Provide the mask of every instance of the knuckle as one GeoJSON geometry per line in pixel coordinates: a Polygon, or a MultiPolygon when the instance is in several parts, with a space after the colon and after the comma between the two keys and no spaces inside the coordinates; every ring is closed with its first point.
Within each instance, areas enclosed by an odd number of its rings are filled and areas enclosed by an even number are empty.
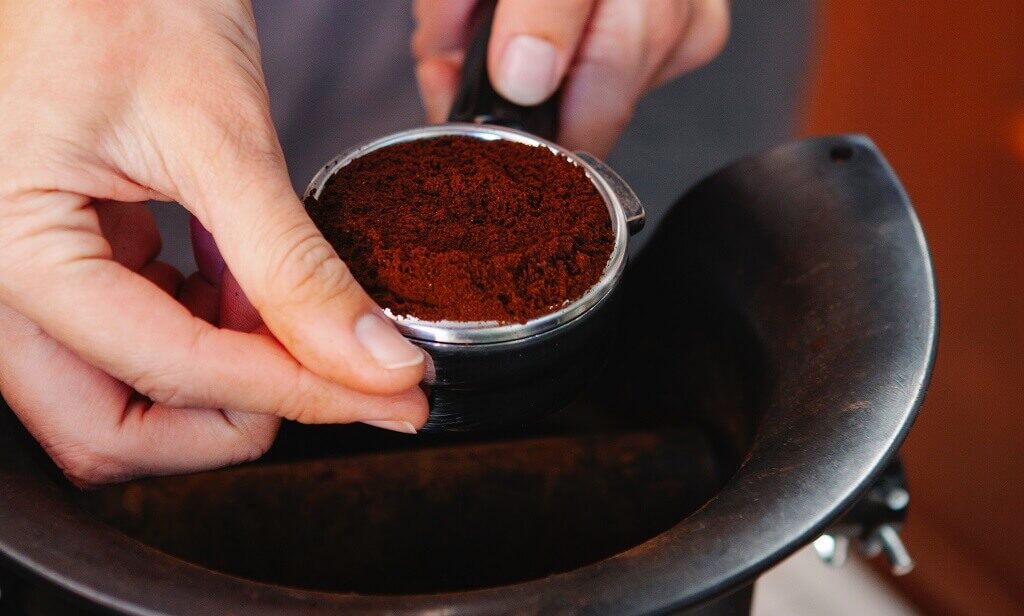
{"type": "Polygon", "coordinates": [[[341,297],[349,297],[359,288],[349,268],[338,256],[330,245],[311,224],[303,225],[307,229],[293,233],[287,234],[279,253],[281,257],[273,261],[280,265],[272,273],[272,281],[282,292],[282,296],[288,297],[287,303],[307,304],[311,302],[326,302],[341,297]]]}
{"type": "Polygon", "coordinates": [[[87,198],[50,191],[34,190],[18,195],[0,196],[0,283],[32,289],[48,278],[46,269],[70,264],[96,257],[109,258],[113,255],[110,243],[101,235],[98,215],[93,207],[85,207],[87,198]]]}
{"type": "Polygon", "coordinates": [[[153,402],[176,408],[190,407],[188,396],[186,396],[182,387],[178,384],[179,380],[167,375],[155,373],[146,373],[128,383],[133,389],[153,402]]]}
{"type": "Polygon", "coordinates": [[[323,410],[326,406],[326,397],[323,393],[323,386],[317,383],[315,378],[300,369],[293,385],[282,405],[283,416],[288,419],[303,424],[310,424],[323,423],[323,410]]]}
{"type": "Polygon", "coordinates": [[[94,487],[128,479],[131,475],[125,462],[114,451],[108,451],[96,444],[78,441],[59,445],[44,446],[47,452],[69,481],[81,488],[94,487]]]}
{"type": "Polygon", "coordinates": [[[138,393],[153,402],[176,408],[181,408],[192,406],[191,401],[187,395],[185,389],[181,384],[184,379],[162,365],[151,370],[146,370],[125,382],[138,393]]]}
{"type": "Polygon", "coordinates": [[[281,416],[285,419],[298,423],[309,425],[325,423],[322,418],[322,412],[318,407],[304,402],[299,402],[286,405],[282,410],[281,416]]]}
{"type": "Polygon", "coordinates": [[[716,57],[724,48],[728,40],[731,27],[728,4],[722,0],[707,0],[701,10],[697,10],[692,26],[689,31],[692,42],[683,41],[683,45],[686,50],[686,55],[683,59],[683,65],[687,70],[705,65],[716,57]]]}
{"type": "Polygon", "coordinates": [[[323,422],[317,421],[318,413],[309,407],[305,406],[291,407],[287,408],[282,416],[291,421],[302,424],[317,424],[323,422]]]}
{"type": "MultiPolygon", "coordinates": [[[[222,100],[208,103],[201,112],[205,117],[206,130],[199,133],[207,136],[200,144],[204,166],[211,168],[222,168],[226,166],[238,170],[250,168],[262,170],[283,162],[277,142],[276,133],[262,104],[248,96],[240,96],[232,104],[222,100]]],[[[239,178],[240,183],[250,178],[239,178]]]]}
{"type": "Polygon", "coordinates": [[[639,45],[632,45],[625,43],[636,38],[633,32],[620,25],[611,24],[602,27],[601,33],[593,35],[581,50],[580,54],[579,63],[600,69],[609,74],[628,74],[628,68],[641,60],[639,45]]]}
{"type": "Polygon", "coordinates": [[[223,200],[242,200],[255,183],[276,175],[285,168],[283,154],[265,101],[249,87],[237,85],[222,85],[218,96],[196,101],[186,109],[172,111],[177,120],[172,126],[189,128],[166,136],[166,140],[179,145],[163,159],[162,155],[151,164],[174,188],[203,221],[211,217],[210,204],[223,200]],[[184,137],[190,139],[187,143],[180,141],[184,137]],[[210,177],[217,177],[216,182],[211,182],[210,177]]]}
{"type": "Polygon", "coordinates": [[[210,406],[213,396],[210,392],[202,390],[204,386],[195,383],[206,383],[205,379],[194,379],[196,359],[201,357],[204,350],[205,336],[212,330],[198,322],[191,335],[184,345],[181,353],[175,353],[177,359],[144,366],[131,378],[124,380],[130,387],[153,402],[176,408],[184,408],[194,406],[210,406]]]}
{"type": "Polygon", "coordinates": [[[337,397],[332,394],[331,387],[314,374],[300,368],[297,372],[293,383],[281,405],[281,417],[303,424],[345,423],[355,420],[350,409],[340,409],[337,397]]]}
{"type": "Polygon", "coordinates": [[[235,454],[230,462],[232,465],[256,460],[263,456],[269,449],[273,442],[277,431],[277,422],[254,421],[246,421],[232,423],[236,426],[236,438],[233,448],[235,454]]]}

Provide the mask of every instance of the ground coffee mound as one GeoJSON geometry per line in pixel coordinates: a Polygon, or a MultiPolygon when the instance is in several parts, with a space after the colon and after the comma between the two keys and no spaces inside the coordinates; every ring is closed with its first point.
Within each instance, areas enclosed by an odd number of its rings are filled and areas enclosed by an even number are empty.
{"type": "Polygon", "coordinates": [[[549,313],[580,297],[600,279],[614,246],[614,235],[607,206],[581,167],[545,148],[503,141],[488,141],[465,137],[441,137],[393,145],[364,155],[339,170],[327,183],[319,199],[308,197],[305,204],[314,221],[374,300],[395,314],[430,320],[521,322],[549,313]]]}

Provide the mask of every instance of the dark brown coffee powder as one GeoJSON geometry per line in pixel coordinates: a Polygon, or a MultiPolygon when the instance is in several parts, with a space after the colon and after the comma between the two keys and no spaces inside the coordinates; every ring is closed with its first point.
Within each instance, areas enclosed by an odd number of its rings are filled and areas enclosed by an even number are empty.
{"type": "Polygon", "coordinates": [[[306,206],[314,221],[374,300],[397,315],[407,315],[426,320],[522,322],[553,311],[583,295],[603,274],[615,241],[607,206],[581,167],[547,149],[505,141],[488,141],[466,137],[441,137],[398,144],[368,153],[340,169],[327,183],[319,199],[307,198],[306,206]]]}

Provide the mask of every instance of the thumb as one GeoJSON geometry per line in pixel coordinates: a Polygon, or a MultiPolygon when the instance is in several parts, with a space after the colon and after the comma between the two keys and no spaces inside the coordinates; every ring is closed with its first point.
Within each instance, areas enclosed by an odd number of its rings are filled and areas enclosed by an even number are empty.
{"type": "Polygon", "coordinates": [[[203,214],[201,223],[209,229],[228,267],[274,337],[303,365],[323,377],[366,393],[391,394],[409,390],[423,377],[423,352],[406,340],[361,287],[314,224],[291,187],[282,156],[251,157],[239,156],[219,159],[239,162],[229,168],[220,164],[210,165],[208,174],[215,177],[203,181],[198,206],[192,210],[203,214]]]}
{"type": "Polygon", "coordinates": [[[491,80],[498,92],[513,102],[522,105],[535,105],[550,97],[555,91],[567,72],[585,31],[595,0],[563,0],[557,3],[546,0],[503,0],[497,5],[488,52],[488,67],[491,80]]]}

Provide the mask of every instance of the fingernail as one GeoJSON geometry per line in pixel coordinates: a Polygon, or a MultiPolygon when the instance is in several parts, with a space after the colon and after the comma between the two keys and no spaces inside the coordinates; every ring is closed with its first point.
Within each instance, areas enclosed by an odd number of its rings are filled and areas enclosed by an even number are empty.
{"type": "Polygon", "coordinates": [[[364,424],[383,429],[408,434],[416,434],[417,432],[414,426],[410,422],[402,421],[363,421],[364,424]]]}
{"type": "Polygon", "coordinates": [[[358,340],[372,357],[383,367],[387,369],[398,369],[417,365],[423,361],[423,352],[404,338],[396,328],[382,316],[372,313],[359,318],[355,326],[355,333],[358,340]]]}
{"type": "Polygon", "coordinates": [[[555,79],[557,56],[556,48],[548,41],[529,35],[517,35],[509,40],[500,61],[496,87],[505,97],[520,105],[534,105],[541,102],[551,95],[556,86],[555,79]]]}

